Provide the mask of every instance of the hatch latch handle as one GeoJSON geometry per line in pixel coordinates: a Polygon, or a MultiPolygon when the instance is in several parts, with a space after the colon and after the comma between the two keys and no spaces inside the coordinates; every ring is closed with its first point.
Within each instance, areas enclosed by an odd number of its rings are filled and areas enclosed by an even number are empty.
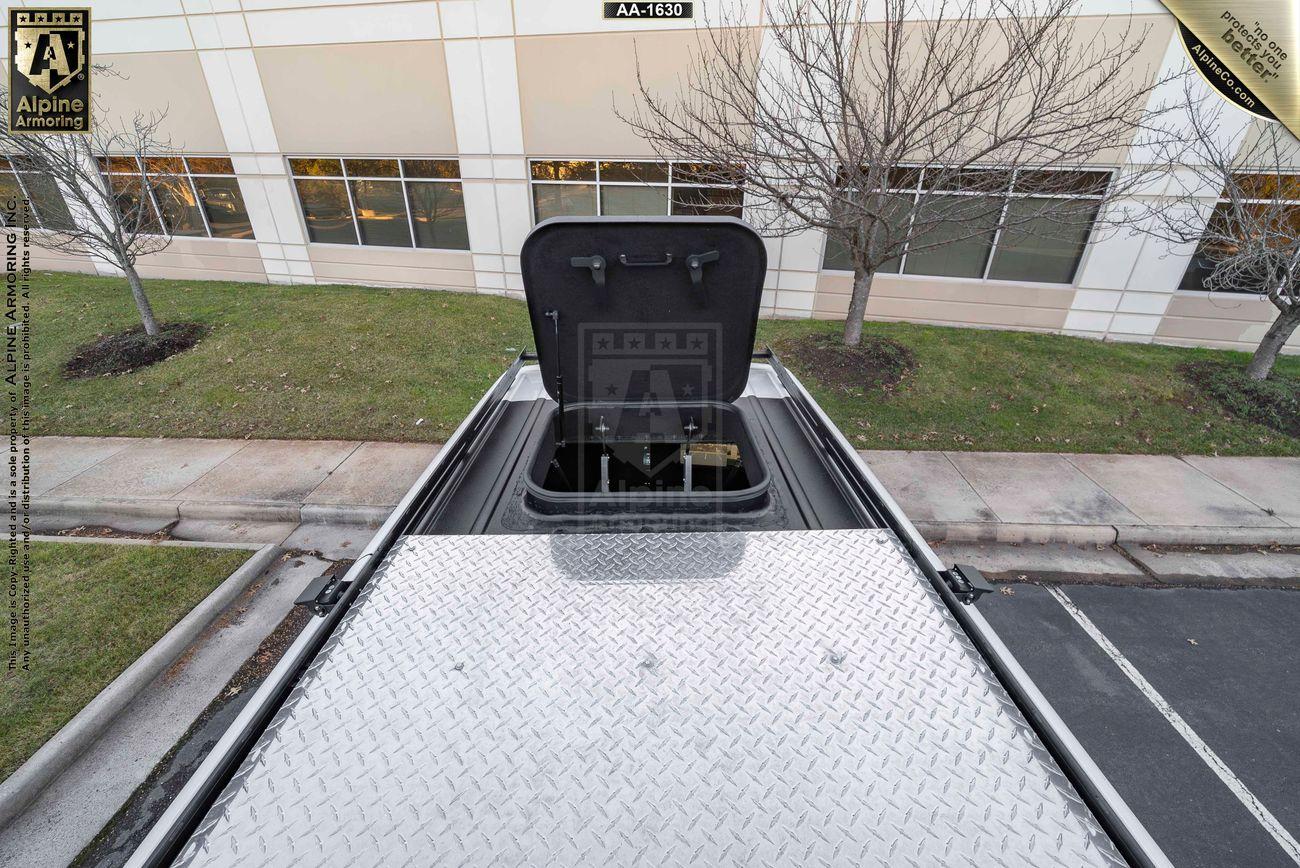
{"type": "Polygon", "coordinates": [[[571,266],[577,268],[586,268],[590,270],[592,278],[596,286],[604,288],[606,281],[606,261],[604,257],[598,254],[585,257],[571,257],[570,262],[571,266]]]}
{"type": "Polygon", "coordinates": [[[670,265],[673,261],[673,256],[671,252],[666,252],[661,259],[652,259],[641,257],[640,258],[624,253],[619,254],[619,262],[626,267],[657,267],[670,265]]]}
{"type": "Polygon", "coordinates": [[[704,253],[696,254],[689,254],[686,259],[686,263],[693,285],[697,287],[702,286],[703,264],[717,262],[720,258],[720,253],[715,250],[704,253]]]}

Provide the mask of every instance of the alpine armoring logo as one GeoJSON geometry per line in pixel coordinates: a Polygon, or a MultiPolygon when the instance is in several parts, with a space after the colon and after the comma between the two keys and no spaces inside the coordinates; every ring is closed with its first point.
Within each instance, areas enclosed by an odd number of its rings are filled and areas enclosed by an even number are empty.
{"type": "Polygon", "coordinates": [[[9,128],[11,133],[46,133],[89,132],[91,92],[90,87],[90,11],[86,9],[16,9],[10,8],[9,128]]]}

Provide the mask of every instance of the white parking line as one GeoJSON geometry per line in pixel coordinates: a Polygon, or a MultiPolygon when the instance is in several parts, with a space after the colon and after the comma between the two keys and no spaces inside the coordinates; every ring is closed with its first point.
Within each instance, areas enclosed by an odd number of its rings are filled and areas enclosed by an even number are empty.
{"type": "Polygon", "coordinates": [[[1089,618],[1059,587],[1047,586],[1048,591],[1167,720],[1283,849],[1296,864],[1300,866],[1300,844],[1232,771],[1229,767],[1193,729],[1089,618]]]}

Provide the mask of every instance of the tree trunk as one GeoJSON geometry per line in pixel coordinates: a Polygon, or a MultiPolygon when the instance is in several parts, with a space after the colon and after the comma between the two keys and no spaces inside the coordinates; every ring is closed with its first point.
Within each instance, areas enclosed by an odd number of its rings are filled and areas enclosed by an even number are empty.
{"type": "Polygon", "coordinates": [[[123,268],[146,333],[151,336],[159,334],[159,328],[150,303],[145,293],[142,281],[132,264],[125,264],[123,268]]]}
{"type": "Polygon", "coordinates": [[[864,319],[874,274],[865,270],[855,269],[853,288],[844,331],[844,343],[848,346],[859,346],[861,339],[864,319]]]}
{"type": "Polygon", "coordinates": [[[1280,312],[1261,341],[1247,367],[1248,376],[1255,380],[1265,380],[1271,372],[1280,351],[1300,323],[1300,307],[1294,307],[1290,310],[1280,312]]]}

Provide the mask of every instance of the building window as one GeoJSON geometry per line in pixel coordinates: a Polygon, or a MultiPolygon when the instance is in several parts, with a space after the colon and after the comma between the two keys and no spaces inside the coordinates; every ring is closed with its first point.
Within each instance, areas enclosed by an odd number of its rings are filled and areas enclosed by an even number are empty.
{"type": "Polygon", "coordinates": [[[468,250],[469,246],[463,192],[457,159],[349,159],[311,157],[288,160],[311,242],[319,243],[468,250]]]}
{"type": "MultiPolygon", "coordinates": [[[[1236,183],[1246,204],[1257,204],[1260,209],[1272,209],[1281,204],[1282,208],[1279,216],[1292,226],[1300,228],[1300,175],[1278,175],[1270,173],[1257,175],[1237,175],[1236,183]]],[[[1230,207],[1224,196],[1216,205],[1209,220],[1210,225],[1216,225],[1217,239],[1201,239],[1179,283],[1179,289],[1185,290],[1206,291],[1205,281],[1211,276],[1217,262],[1237,252],[1236,245],[1226,244],[1223,236],[1238,234],[1226,231],[1231,224],[1230,207]]],[[[1250,289],[1225,286],[1215,290],[1219,292],[1238,292],[1246,294],[1258,294],[1250,289]]]]}
{"type": "MultiPolygon", "coordinates": [[[[963,184],[963,175],[945,177],[945,189],[931,188],[925,169],[905,167],[897,171],[888,193],[897,204],[892,219],[905,221],[923,190],[929,195],[921,206],[936,223],[925,238],[925,248],[911,251],[879,268],[878,272],[1072,284],[1096,218],[1102,194],[1110,178],[1110,171],[1020,170],[996,181],[1006,190],[991,195],[988,173],[1000,170],[970,170],[981,174],[978,183],[963,184]],[[944,243],[945,234],[953,240],[944,243]]],[[[828,239],[822,268],[852,271],[848,250],[835,239],[828,239]]]]}
{"type": "Polygon", "coordinates": [[[139,221],[142,231],[176,236],[253,239],[254,234],[230,158],[221,156],[187,156],[145,157],[142,173],[148,178],[147,191],[141,183],[141,166],[134,156],[99,158],[100,168],[115,195],[119,214],[128,222],[139,221]]]}
{"type": "Polygon", "coordinates": [[[624,160],[533,160],[530,165],[535,221],[559,216],[614,216],[723,215],[740,218],[743,213],[743,192],[732,184],[716,183],[721,173],[715,167],[695,163],[624,160]]]}
{"type": "Polygon", "coordinates": [[[5,225],[18,225],[22,222],[21,209],[9,210],[7,204],[11,198],[19,202],[25,198],[30,201],[32,213],[30,226],[52,230],[71,229],[73,224],[66,202],[52,176],[34,170],[22,157],[15,156],[11,158],[0,157],[0,205],[3,209],[0,219],[5,225]]]}

